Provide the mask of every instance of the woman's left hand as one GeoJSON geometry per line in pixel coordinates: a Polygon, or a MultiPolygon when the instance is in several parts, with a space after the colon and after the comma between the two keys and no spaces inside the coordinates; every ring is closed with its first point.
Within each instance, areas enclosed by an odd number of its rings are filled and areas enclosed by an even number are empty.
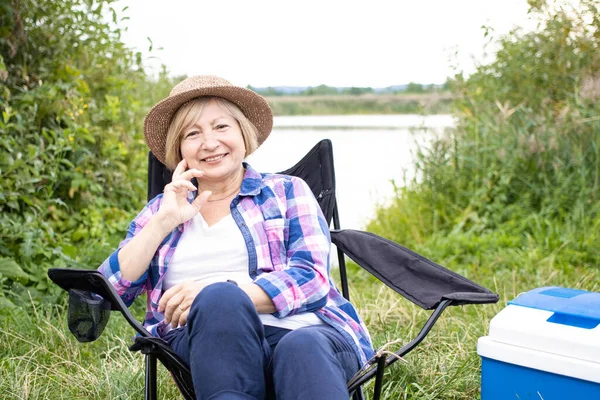
{"type": "Polygon", "coordinates": [[[163,293],[158,305],[158,311],[164,313],[164,322],[167,324],[171,323],[172,327],[175,328],[186,324],[190,308],[195,298],[200,292],[207,285],[195,282],[185,282],[172,287],[163,293]]]}

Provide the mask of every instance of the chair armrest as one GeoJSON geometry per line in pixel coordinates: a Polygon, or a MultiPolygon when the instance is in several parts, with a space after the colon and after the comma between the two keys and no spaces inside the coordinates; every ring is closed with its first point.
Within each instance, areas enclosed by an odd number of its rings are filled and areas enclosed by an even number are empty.
{"type": "Polygon", "coordinates": [[[48,270],[48,275],[51,280],[67,292],[74,290],[93,293],[100,296],[105,300],[110,302],[111,310],[120,312],[131,326],[141,335],[147,337],[152,336],[133,316],[112,285],[99,271],[93,270],[71,269],[61,268],[52,268],[48,270]]]}
{"type": "Polygon", "coordinates": [[[500,299],[498,295],[453,271],[439,265],[421,255],[394,242],[369,232],[354,230],[331,230],[332,242],[355,262],[380,280],[389,287],[404,297],[422,308],[430,310],[435,308],[445,299],[452,300],[452,305],[495,303],[500,299]]]}

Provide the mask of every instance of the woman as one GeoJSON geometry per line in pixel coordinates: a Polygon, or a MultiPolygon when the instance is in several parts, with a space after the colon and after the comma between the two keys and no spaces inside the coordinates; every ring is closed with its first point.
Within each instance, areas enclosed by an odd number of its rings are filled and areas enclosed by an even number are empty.
{"type": "Polygon", "coordinates": [[[340,295],[329,277],[330,240],[328,226],[310,189],[301,179],[289,176],[257,173],[243,160],[269,136],[272,126],[272,112],[266,100],[254,92],[213,76],[190,77],[174,87],[169,96],[153,107],[145,119],[145,138],[154,155],[174,171],[172,181],[159,196],[149,202],[132,223],[126,238],[100,268],[128,305],[141,293],[149,291],[145,327],[154,335],[161,337],[190,365],[197,399],[261,399],[274,396],[279,399],[349,399],[345,383],[373,353],[370,338],[354,307],[340,295]]]}

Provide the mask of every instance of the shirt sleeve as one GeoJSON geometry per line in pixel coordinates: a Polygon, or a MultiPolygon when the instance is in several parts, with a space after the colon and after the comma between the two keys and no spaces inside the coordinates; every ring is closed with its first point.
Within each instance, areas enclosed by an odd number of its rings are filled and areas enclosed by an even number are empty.
{"type": "Polygon", "coordinates": [[[315,311],[325,306],[330,288],[328,271],[331,242],[328,226],[320,208],[312,192],[306,183],[298,178],[292,178],[285,189],[287,206],[285,218],[289,230],[286,248],[287,263],[284,269],[262,274],[255,279],[254,283],[260,286],[273,301],[276,311],[273,315],[280,318],[304,312],[310,312],[315,311]]]}
{"type": "Polygon", "coordinates": [[[163,195],[159,195],[148,203],[130,224],[125,239],[121,241],[117,249],[102,263],[98,269],[109,281],[113,286],[121,298],[128,307],[132,304],[136,297],[148,290],[152,290],[148,283],[148,268],[145,272],[139,279],[132,281],[126,279],[122,277],[118,258],[119,251],[134,237],[140,232],[150,219],[158,210],[162,196],[163,195]]]}

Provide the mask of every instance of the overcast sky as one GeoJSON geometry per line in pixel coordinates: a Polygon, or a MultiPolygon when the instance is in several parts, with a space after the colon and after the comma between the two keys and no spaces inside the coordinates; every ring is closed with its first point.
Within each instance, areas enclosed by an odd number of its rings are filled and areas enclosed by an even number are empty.
{"type": "Polygon", "coordinates": [[[314,86],[321,84],[336,86],[363,86],[380,87],[411,82],[428,83],[443,83],[457,65],[466,72],[473,71],[474,60],[482,60],[484,49],[483,25],[494,28],[493,35],[498,36],[517,26],[532,27],[527,21],[527,0],[365,0],[361,1],[313,0],[292,1],[280,0],[120,0],[115,7],[119,11],[126,6],[130,7],[118,15],[130,18],[121,24],[128,29],[123,34],[124,41],[144,54],[147,65],[154,67],[164,63],[172,75],[217,74],[237,85],[270,86],[314,86]],[[154,49],[150,54],[148,36],[152,39],[154,49]]]}

